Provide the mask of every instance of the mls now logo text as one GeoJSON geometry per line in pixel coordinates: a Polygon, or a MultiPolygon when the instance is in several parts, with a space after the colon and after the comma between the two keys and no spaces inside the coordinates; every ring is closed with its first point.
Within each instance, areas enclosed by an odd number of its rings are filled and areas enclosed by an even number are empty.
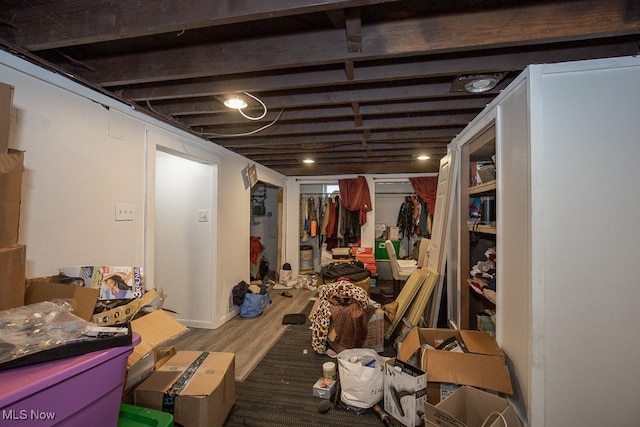
{"type": "Polygon", "coordinates": [[[2,409],[2,421],[13,420],[54,420],[56,415],[55,412],[48,412],[37,410],[6,410],[2,409]]]}

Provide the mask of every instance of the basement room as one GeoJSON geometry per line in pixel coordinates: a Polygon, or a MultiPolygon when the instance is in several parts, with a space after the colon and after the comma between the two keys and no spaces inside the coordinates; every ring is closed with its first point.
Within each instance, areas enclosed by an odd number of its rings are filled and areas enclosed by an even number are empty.
{"type": "Polygon", "coordinates": [[[127,2],[1,1],[0,14],[0,385],[0,426],[133,427],[426,426],[475,427],[640,426],[640,349],[637,275],[640,139],[640,4],[635,0],[463,0],[449,3],[408,0],[139,1],[127,2]]]}

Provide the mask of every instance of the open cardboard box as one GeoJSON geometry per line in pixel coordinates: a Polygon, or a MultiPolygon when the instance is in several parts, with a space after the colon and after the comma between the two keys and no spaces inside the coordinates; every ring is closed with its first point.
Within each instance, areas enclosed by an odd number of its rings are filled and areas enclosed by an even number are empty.
{"type": "Polygon", "coordinates": [[[131,330],[139,334],[142,341],[134,348],[127,361],[127,377],[125,381],[125,394],[130,391],[148,377],[170,357],[175,354],[175,350],[163,344],[185,332],[189,329],[176,320],[168,313],[162,310],[157,310],[131,321],[131,330]]]}
{"type": "Polygon", "coordinates": [[[469,427],[473,426],[500,427],[521,427],[522,424],[514,409],[506,399],[494,395],[468,386],[463,386],[436,405],[425,404],[425,412],[424,419],[426,425],[435,425],[443,427],[469,427]]]}
{"type": "Polygon", "coordinates": [[[486,332],[428,328],[413,328],[402,342],[398,352],[398,359],[408,361],[417,355],[417,365],[428,374],[427,401],[432,404],[437,404],[445,395],[444,391],[449,384],[459,385],[468,385],[509,395],[513,394],[512,384],[504,354],[490,334],[486,332]],[[452,337],[465,344],[468,352],[456,352],[441,350],[421,350],[421,344],[427,344],[435,348],[441,343],[452,337]]]}
{"type": "Polygon", "coordinates": [[[175,355],[143,382],[134,391],[134,399],[135,405],[162,411],[173,409],[174,420],[177,424],[198,427],[211,426],[218,427],[222,426],[235,401],[235,357],[234,353],[190,351],[178,351],[175,355]],[[166,398],[165,393],[176,383],[185,383],[172,398],[166,398]],[[200,356],[204,357],[200,365],[196,365],[198,369],[190,369],[200,356]]]}
{"type": "Polygon", "coordinates": [[[98,290],[96,289],[74,286],[65,284],[57,283],[57,276],[51,276],[47,277],[26,279],[26,291],[24,301],[24,305],[32,304],[44,301],[50,301],[54,299],[73,299],[75,302],[75,307],[72,313],[85,320],[91,321],[97,300],[98,296],[98,290]]]}

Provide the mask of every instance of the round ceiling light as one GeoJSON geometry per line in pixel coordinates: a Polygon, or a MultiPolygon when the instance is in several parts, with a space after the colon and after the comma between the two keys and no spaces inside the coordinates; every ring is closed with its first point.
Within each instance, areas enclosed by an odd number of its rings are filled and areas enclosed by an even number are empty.
{"type": "Polygon", "coordinates": [[[485,77],[481,77],[473,80],[465,84],[465,90],[470,93],[480,93],[488,91],[494,88],[498,84],[499,80],[494,77],[489,76],[485,77]]]}
{"type": "Polygon", "coordinates": [[[312,164],[316,162],[312,159],[304,159],[302,162],[306,164],[312,164]]]}
{"type": "Polygon", "coordinates": [[[243,100],[239,98],[236,96],[237,97],[227,99],[224,101],[224,105],[229,108],[233,109],[237,109],[240,110],[246,108],[248,104],[243,100]]]}
{"type": "Polygon", "coordinates": [[[417,155],[417,160],[421,160],[422,161],[430,159],[430,156],[426,155],[419,155],[418,157],[417,155]]]}

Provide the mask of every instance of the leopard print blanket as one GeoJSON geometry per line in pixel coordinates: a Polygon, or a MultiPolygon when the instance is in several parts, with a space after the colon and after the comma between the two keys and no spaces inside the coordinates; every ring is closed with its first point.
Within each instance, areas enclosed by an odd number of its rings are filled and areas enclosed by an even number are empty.
{"type": "Polygon", "coordinates": [[[363,309],[368,306],[369,298],[367,292],[362,288],[347,280],[339,280],[329,284],[320,285],[319,290],[319,303],[314,311],[308,316],[311,322],[312,340],[312,347],[314,351],[320,354],[325,354],[327,347],[327,339],[331,322],[331,301],[335,298],[344,298],[351,299],[363,309]]]}

